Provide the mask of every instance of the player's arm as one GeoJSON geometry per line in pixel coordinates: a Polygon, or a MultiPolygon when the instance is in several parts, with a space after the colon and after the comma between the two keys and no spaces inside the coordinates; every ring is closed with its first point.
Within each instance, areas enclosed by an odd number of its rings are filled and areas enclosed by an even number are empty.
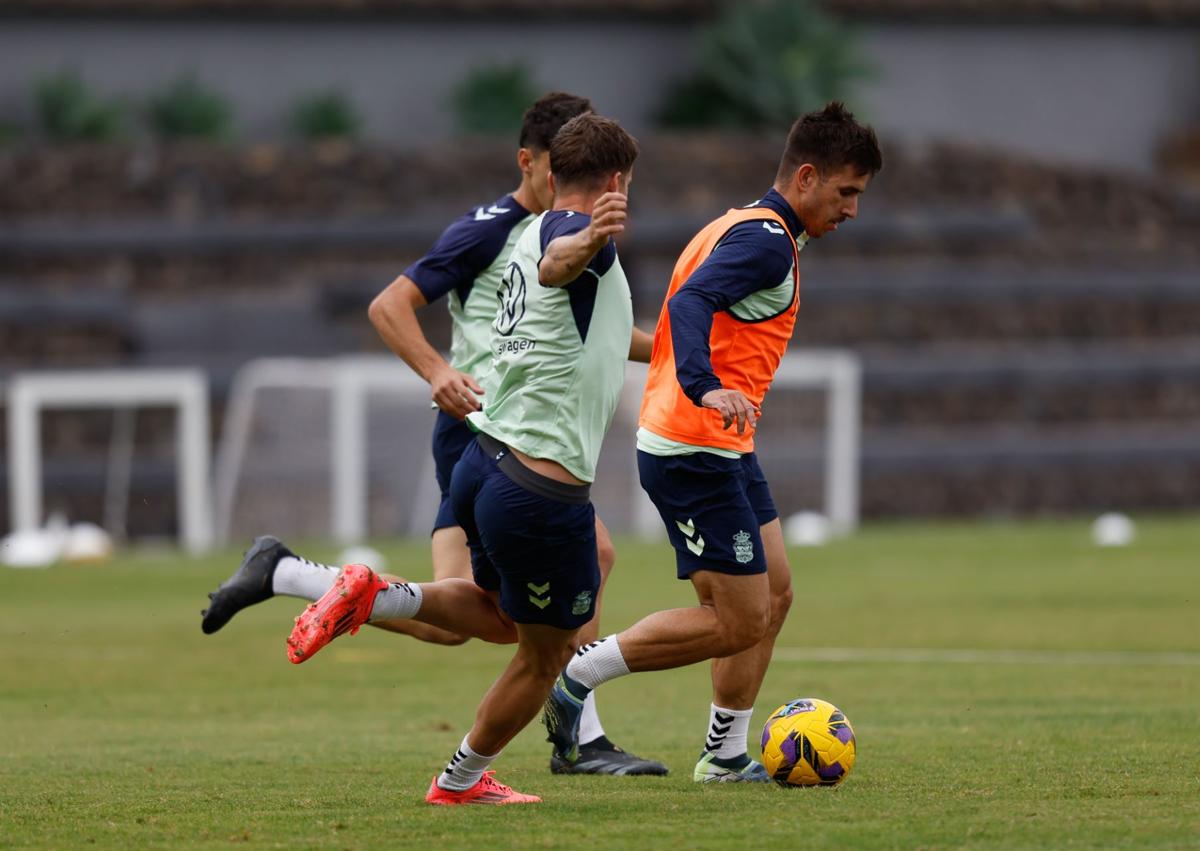
{"type": "Polygon", "coordinates": [[[451,224],[423,257],[407,269],[373,301],[369,309],[369,318],[389,348],[431,385],[431,399],[444,413],[459,419],[481,408],[478,398],[484,392],[473,378],[452,368],[428,342],[416,316],[416,310],[439,299],[453,291],[468,289],[477,277],[495,258],[503,246],[508,231],[490,226],[494,218],[466,215],[451,224]]]}
{"type": "Polygon", "coordinates": [[[635,326],[632,330],[632,335],[628,357],[630,361],[645,363],[650,363],[653,345],[653,335],[640,329],[635,326]]]}
{"type": "Polygon", "coordinates": [[[722,415],[724,428],[736,423],[739,434],[754,426],[761,411],[737,389],[725,388],[713,369],[709,343],[714,315],[731,307],[758,290],[777,285],[790,270],[793,256],[788,238],[763,230],[760,222],[748,222],[735,227],[667,303],[678,383],[685,394],[696,406],[714,409],[722,415]]]}
{"type": "Polygon", "coordinates": [[[592,260],[608,243],[613,236],[623,232],[627,215],[627,196],[619,192],[608,192],[601,196],[594,206],[590,222],[583,228],[573,233],[554,238],[546,245],[539,263],[539,281],[544,287],[563,287],[579,278],[592,260]]]}
{"type": "Polygon", "coordinates": [[[427,304],[426,296],[407,275],[402,274],[372,301],[368,313],[371,322],[387,346],[419,375],[430,384],[432,399],[443,412],[460,419],[481,407],[477,397],[483,394],[483,389],[468,375],[454,369],[428,341],[423,332],[416,314],[417,309],[427,304]]]}

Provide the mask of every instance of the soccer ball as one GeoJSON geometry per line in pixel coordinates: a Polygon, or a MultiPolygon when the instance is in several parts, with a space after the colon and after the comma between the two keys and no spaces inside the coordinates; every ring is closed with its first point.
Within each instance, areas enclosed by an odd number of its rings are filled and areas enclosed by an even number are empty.
{"type": "Polygon", "coordinates": [[[835,785],[841,782],[854,765],[856,750],[855,735],[845,715],[833,705],[821,699],[806,698],[791,701],[774,711],[765,724],[761,739],[762,763],[777,783],[787,786],[835,785]]]}

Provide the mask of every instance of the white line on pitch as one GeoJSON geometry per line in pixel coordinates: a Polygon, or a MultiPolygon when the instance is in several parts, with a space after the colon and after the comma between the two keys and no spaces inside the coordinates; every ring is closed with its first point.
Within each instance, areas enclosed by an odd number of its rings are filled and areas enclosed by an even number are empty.
{"type": "Polygon", "coordinates": [[[931,663],[976,664],[1110,665],[1200,666],[1200,653],[1186,652],[1011,650],[894,648],[828,648],[776,647],[773,656],[773,662],[849,662],[926,664],[931,663]]]}

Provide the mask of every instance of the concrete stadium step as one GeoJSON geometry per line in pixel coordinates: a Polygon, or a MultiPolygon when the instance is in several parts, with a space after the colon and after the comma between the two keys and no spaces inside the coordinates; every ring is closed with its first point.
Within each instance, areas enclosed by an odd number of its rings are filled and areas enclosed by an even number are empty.
{"type": "MultiPolygon", "coordinates": [[[[1200,501],[1200,432],[1194,427],[1142,424],[1126,427],[1033,428],[1025,426],[974,428],[870,428],[863,432],[860,484],[861,512],[866,518],[989,515],[996,516],[1112,510],[1193,510],[1200,501]]],[[[770,440],[760,442],[759,455],[770,468],[773,497],[785,514],[799,506],[820,506],[824,461],[818,441],[790,442],[782,448],[770,440]]]]}
{"type": "Polygon", "coordinates": [[[994,422],[1044,423],[1157,421],[1164,424],[1190,422],[1200,429],[1200,335],[1188,338],[1120,343],[1107,342],[1006,344],[935,344],[918,347],[868,346],[858,349],[864,363],[863,400],[864,423],[869,426],[967,425],[994,422]]]}
{"type": "Polygon", "coordinates": [[[0,283],[0,369],[16,369],[26,367],[66,366],[118,361],[133,355],[141,347],[137,331],[129,316],[130,302],[124,293],[107,289],[90,280],[67,283],[59,282],[52,288],[33,288],[20,282],[8,280],[0,283]]]}
{"type": "Polygon", "coordinates": [[[937,262],[915,258],[886,260],[830,260],[814,254],[803,257],[801,307],[796,340],[814,344],[919,343],[961,340],[974,341],[1146,339],[1200,335],[1200,293],[1194,266],[1119,269],[1078,266],[1034,266],[977,261],[937,262]]]}

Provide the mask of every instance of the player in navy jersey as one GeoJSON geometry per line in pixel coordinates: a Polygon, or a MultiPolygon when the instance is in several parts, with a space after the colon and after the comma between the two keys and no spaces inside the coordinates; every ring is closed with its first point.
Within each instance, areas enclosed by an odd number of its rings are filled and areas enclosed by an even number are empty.
{"type": "MultiPolygon", "coordinates": [[[[413,264],[372,301],[368,316],[386,344],[431,385],[431,398],[437,410],[432,440],[436,474],[442,497],[431,538],[434,579],[472,577],[465,535],[449,508],[448,491],[452,469],[474,435],[463,419],[485,400],[491,357],[489,338],[499,305],[497,293],[514,244],[527,224],[550,206],[553,196],[549,182],[551,140],[564,122],[593,108],[586,98],[556,91],[540,98],[524,115],[516,159],[522,180],[516,191],[476,208],[451,223],[427,253],[413,264]],[[451,355],[448,361],[428,342],[418,321],[416,310],[445,297],[452,319],[451,355]]],[[[338,569],[298,557],[273,536],[257,538],[236,573],[213,594],[201,627],[208,634],[221,628],[239,610],[277,594],[316,600],[332,585],[338,569]]],[[[551,769],[561,773],[666,774],[665,766],[627,753],[609,743],[592,702],[585,716],[580,760],[570,764],[552,756],[551,769]]],[[[371,624],[438,644],[462,644],[467,636],[408,618],[371,624]]],[[[595,519],[600,572],[605,578],[616,559],[611,540],[601,520],[595,519]]],[[[502,618],[480,630],[486,639],[503,643],[517,640],[514,625],[502,618]]],[[[628,357],[648,363],[652,341],[650,335],[635,329],[628,357]]],[[[595,622],[583,630],[584,640],[594,640],[599,627],[595,622]]]]}

